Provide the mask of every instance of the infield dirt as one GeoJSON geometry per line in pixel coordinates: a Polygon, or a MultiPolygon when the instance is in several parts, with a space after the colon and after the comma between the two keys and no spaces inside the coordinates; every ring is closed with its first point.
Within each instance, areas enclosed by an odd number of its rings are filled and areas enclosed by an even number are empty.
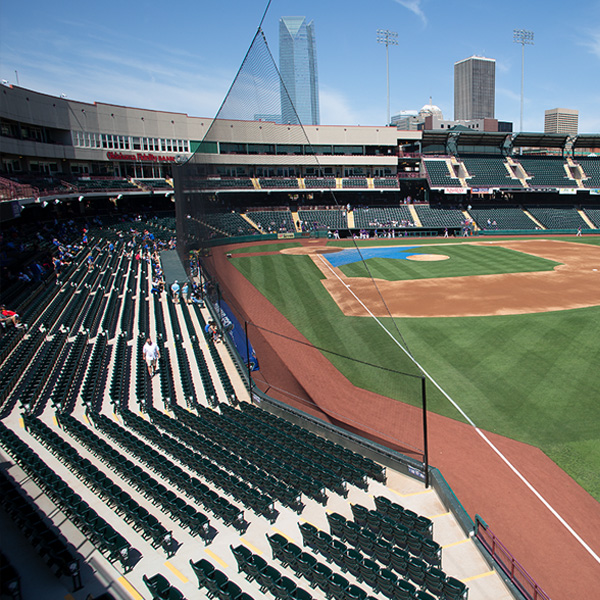
{"type": "Polygon", "coordinates": [[[371,279],[360,277],[347,277],[340,268],[333,267],[322,254],[331,251],[331,247],[313,246],[283,250],[285,254],[308,254],[326,278],[322,283],[346,316],[369,316],[369,312],[378,317],[459,317],[527,314],[588,307],[600,304],[600,247],[555,240],[535,240],[507,241],[467,242],[473,245],[494,245],[562,263],[553,270],[534,273],[519,273],[395,281],[375,279],[376,290],[371,279]]]}

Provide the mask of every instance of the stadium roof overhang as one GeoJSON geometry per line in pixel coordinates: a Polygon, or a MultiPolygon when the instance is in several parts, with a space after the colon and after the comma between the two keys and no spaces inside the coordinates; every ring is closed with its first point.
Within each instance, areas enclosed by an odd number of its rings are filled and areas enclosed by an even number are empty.
{"type": "Polygon", "coordinates": [[[555,134],[533,133],[519,133],[513,136],[513,147],[520,147],[547,148],[564,148],[569,138],[571,137],[570,134],[555,134]]]}
{"type": "Polygon", "coordinates": [[[481,132],[469,130],[451,130],[446,131],[432,130],[423,131],[422,144],[424,148],[431,146],[442,146],[452,153],[456,147],[473,146],[503,148],[507,140],[513,134],[506,132],[481,132]]]}
{"type": "Polygon", "coordinates": [[[593,149],[600,148],[600,134],[579,134],[574,138],[573,147],[576,148],[580,148],[593,149]]]}
{"type": "Polygon", "coordinates": [[[441,145],[445,147],[450,134],[450,131],[423,131],[422,138],[422,143],[423,147],[434,145],[441,145]]]}
{"type": "Polygon", "coordinates": [[[465,131],[458,134],[458,144],[463,146],[467,145],[472,146],[484,146],[501,147],[505,141],[511,134],[506,132],[487,132],[465,131]]]}

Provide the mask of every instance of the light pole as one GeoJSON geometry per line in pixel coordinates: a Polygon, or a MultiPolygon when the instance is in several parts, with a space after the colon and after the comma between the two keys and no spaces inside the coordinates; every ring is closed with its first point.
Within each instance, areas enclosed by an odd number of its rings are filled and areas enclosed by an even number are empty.
{"type": "Polygon", "coordinates": [[[389,71],[389,45],[398,45],[398,33],[389,30],[377,29],[377,42],[386,45],[386,58],[387,80],[387,119],[386,126],[390,124],[390,94],[389,71]]]}
{"type": "Polygon", "coordinates": [[[521,29],[515,29],[513,32],[513,39],[515,43],[520,43],[522,46],[522,59],[521,82],[521,93],[520,116],[520,132],[523,132],[523,117],[524,95],[524,49],[525,45],[534,45],[534,32],[521,29]]]}

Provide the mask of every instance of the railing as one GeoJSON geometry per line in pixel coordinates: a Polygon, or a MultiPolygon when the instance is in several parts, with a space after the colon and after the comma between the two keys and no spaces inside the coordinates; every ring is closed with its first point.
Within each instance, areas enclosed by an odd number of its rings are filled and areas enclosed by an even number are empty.
{"type": "Polygon", "coordinates": [[[549,596],[545,593],[528,573],[522,565],[514,558],[510,552],[500,541],[489,528],[480,516],[476,514],[475,519],[475,527],[476,537],[490,554],[496,563],[520,592],[527,598],[531,600],[550,600],[549,596]]]}

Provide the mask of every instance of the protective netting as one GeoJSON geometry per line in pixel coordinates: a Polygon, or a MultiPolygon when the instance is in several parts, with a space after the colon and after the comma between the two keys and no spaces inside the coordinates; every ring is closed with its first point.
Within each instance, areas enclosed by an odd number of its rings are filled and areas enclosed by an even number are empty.
{"type": "MultiPolygon", "coordinates": [[[[269,224],[257,227],[257,221],[246,218],[259,208],[262,212],[297,211],[298,207],[313,204],[343,210],[336,196],[336,180],[331,168],[336,157],[326,157],[316,151],[320,141],[318,128],[311,127],[312,141],[294,106],[261,27],[259,27],[239,70],[218,112],[189,161],[175,169],[178,233],[178,246],[185,261],[190,251],[199,250],[201,255],[218,254],[221,244],[242,240],[261,241],[269,224]],[[319,178],[318,189],[309,188],[308,173],[319,178]],[[296,182],[286,191],[286,182],[300,177],[303,184],[296,182]]],[[[295,404],[301,408],[311,406],[334,422],[417,456],[423,453],[421,375],[406,352],[399,350],[398,344],[407,349],[395,319],[389,318],[388,326],[396,343],[389,351],[397,355],[394,364],[401,368],[371,364],[360,348],[346,348],[343,343],[338,348],[316,347],[303,355],[314,362],[303,370],[298,368],[300,342],[290,341],[289,332],[271,330],[273,322],[254,313],[236,288],[227,281],[227,273],[213,260],[206,259],[202,269],[221,284],[222,298],[235,310],[240,321],[252,322],[255,336],[261,339],[257,349],[279,355],[278,364],[287,369],[296,384],[286,391],[285,377],[276,382],[259,353],[260,373],[263,388],[278,389],[280,397],[296,398],[295,404]],[[339,374],[338,384],[327,389],[327,381],[334,383],[332,377],[322,381],[315,374],[314,364],[322,371],[339,374]],[[307,373],[310,381],[302,380],[307,373]]],[[[300,235],[296,223],[287,223],[285,237],[300,235]]],[[[374,324],[382,339],[391,337],[374,324]]],[[[273,216],[274,232],[280,227],[277,216],[273,216]]],[[[373,290],[382,302],[376,283],[372,278],[373,290]]]]}

